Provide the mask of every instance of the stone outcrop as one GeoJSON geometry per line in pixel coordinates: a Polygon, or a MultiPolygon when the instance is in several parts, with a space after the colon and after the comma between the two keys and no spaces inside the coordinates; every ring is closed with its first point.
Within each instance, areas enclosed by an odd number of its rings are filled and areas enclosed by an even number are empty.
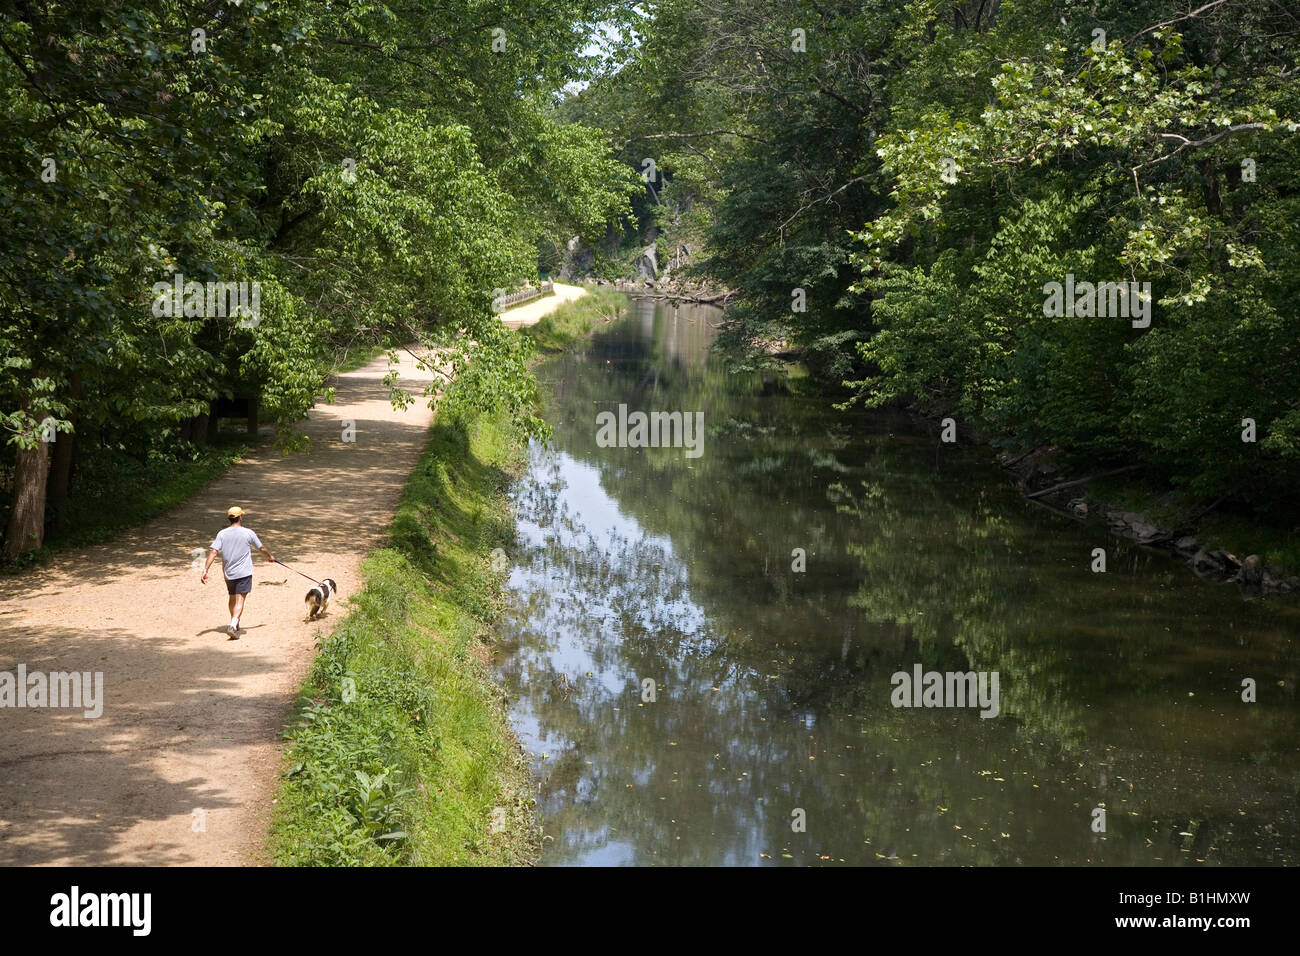
{"type": "Polygon", "coordinates": [[[1110,507],[1107,503],[1078,494],[1084,480],[1071,480],[1051,448],[1041,448],[1020,456],[1002,455],[1001,464],[1015,475],[1022,490],[1040,502],[1080,521],[1103,519],[1113,534],[1149,547],[1168,550],[1181,557],[1194,573],[1208,579],[1237,583],[1244,592],[1262,593],[1300,591],[1300,579],[1282,568],[1265,566],[1259,555],[1252,554],[1242,558],[1226,550],[1209,545],[1182,528],[1162,528],[1158,522],[1141,513],[1110,507]]]}

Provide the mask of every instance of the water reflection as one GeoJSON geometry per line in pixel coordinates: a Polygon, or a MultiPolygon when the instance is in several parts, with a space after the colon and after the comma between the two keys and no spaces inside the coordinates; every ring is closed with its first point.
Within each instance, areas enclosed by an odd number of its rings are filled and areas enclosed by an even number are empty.
{"type": "Polygon", "coordinates": [[[1204,584],[1170,561],[1033,509],[1008,490],[979,450],[951,449],[904,418],[884,413],[844,415],[757,377],[729,375],[708,353],[717,311],[643,305],[575,353],[540,369],[556,441],[531,450],[531,468],[515,492],[518,528],[500,673],[511,694],[516,727],[535,760],[548,864],[1196,864],[1295,863],[1300,846],[1295,807],[1300,781],[1295,604],[1242,601],[1231,589],[1204,584]],[[983,721],[974,710],[891,708],[890,675],[917,663],[929,670],[999,671],[1002,715],[983,721]],[[678,449],[599,448],[594,416],[622,402],[634,409],[705,411],[705,454],[690,460],[678,449]],[[1108,548],[1109,573],[1090,572],[1090,551],[1108,548]],[[1259,703],[1240,701],[1244,677],[1257,681],[1259,703]],[[1091,810],[1107,809],[1107,833],[1091,832],[1091,810]],[[791,572],[793,548],[806,550],[807,571],[791,572]],[[791,829],[801,809],[807,832],[791,829]]]}

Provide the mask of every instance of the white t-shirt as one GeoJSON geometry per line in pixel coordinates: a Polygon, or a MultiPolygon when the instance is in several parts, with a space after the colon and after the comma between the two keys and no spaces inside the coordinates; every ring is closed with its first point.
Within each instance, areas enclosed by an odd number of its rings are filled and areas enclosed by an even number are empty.
{"type": "Polygon", "coordinates": [[[253,568],[251,549],[262,547],[262,542],[253,531],[240,525],[232,525],[218,532],[210,547],[221,552],[224,576],[230,581],[253,575],[253,568]]]}

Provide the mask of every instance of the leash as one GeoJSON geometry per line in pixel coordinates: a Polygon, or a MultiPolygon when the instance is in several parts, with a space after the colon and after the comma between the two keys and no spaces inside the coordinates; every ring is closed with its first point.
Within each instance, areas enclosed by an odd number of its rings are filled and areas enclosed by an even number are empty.
{"type": "Polygon", "coordinates": [[[274,562],[312,581],[318,585],[323,586],[322,582],[315,579],[283,563],[282,561],[277,560],[274,562]]]}

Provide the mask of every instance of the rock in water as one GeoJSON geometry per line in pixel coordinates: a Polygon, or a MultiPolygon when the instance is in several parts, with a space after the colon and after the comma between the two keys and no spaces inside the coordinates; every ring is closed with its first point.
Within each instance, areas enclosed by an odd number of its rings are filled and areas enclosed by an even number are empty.
{"type": "Polygon", "coordinates": [[[1123,533],[1127,532],[1130,536],[1140,541],[1147,541],[1160,535],[1158,527],[1143,515],[1133,512],[1111,512],[1108,517],[1111,524],[1123,533]]]}
{"type": "Polygon", "coordinates": [[[1237,575],[1237,581],[1243,584],[1251,586],[1259,586],[1263,584],[1265,574],[1261,559],[1258,555],[1250,555],[1245,558],[1237,575]]]}
{"type": "Polygon", "coordinates": [[[1220,572],[1224,569],[1222,563],[1215,558],[1212,553],[1208,552],[1203,548],[1196,552],[1191,562],[1194,569],[1198,571],[1211,571],[1220,572]]]}

